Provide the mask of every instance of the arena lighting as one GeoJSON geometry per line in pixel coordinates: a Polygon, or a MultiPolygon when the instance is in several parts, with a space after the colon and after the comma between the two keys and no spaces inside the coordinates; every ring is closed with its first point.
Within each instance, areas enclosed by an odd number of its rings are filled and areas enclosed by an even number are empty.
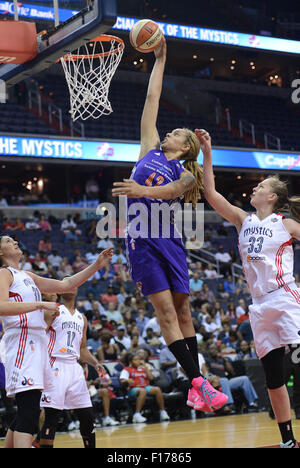
{"type": "MultiPolygon", "coordinates": [[[[0,134],[0,155],[10,158],[22,158],[27,157],[41,159],[47,158],[54,161],[62,160],[106,162],[111,165],[120,162],[132,164],[138,161],[140,146],[138,142],[124,142],[75,139],[19,136],[14,137],[0,134]]],[[[217,167],[230,168],[272,170],[277,171],[300,171],[300,154],[292,152],[288,153],[276,151],[268,151],[213,147],[213,164],[217,167]]],[[[201,152],[198,160],[201,165],[203,163],[201,152]]],[[[39,161],[38,171],[42,171],[42,166],[39,161]]]]}
{"type": "MultiPolygon", "coordinates": [[[[217,30],[206,28],[176,24],[172,24],[164,22],[158,22],[166,37],[167,36],[182,39],[233,46],[254,49],[260,49],[268,51],[284,52],[291,54],[300,54],[300,41],[264,36],[227,31],[217,30]]],[[[127,17],[118,17],[113,29],[129,31],[132,27],[139,19],[127,17]]]]}

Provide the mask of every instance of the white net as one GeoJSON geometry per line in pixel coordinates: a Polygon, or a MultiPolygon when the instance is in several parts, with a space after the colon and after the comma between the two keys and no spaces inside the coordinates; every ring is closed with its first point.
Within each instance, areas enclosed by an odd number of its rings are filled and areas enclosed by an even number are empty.
{"type": "Polygon", "coordinates": [[[91,42],[85,44],[73,52],[68,54],[61,58],[61,62],[64,70],[70,94],[70,113],[73,121],[80,119],[85,120],[92,117],[96,119],[103,115],[109,115],[112,111],[111,103],[108,98],[109,88],[111,80],[122,57],[124,48],[124,44],[122,40],[113,36],[102,35],[91,42]]]}

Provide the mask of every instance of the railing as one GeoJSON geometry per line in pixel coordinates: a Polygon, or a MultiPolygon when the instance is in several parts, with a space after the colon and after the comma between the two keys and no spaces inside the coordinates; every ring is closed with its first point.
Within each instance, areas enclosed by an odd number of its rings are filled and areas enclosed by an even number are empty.
{"type": "Polygon", "coordinates": [[[62,110],[54,104],[50,102],[47,104],[48,114],[48,119],[50,124],[54,123],[53,122],[53,118],[57,118],[59,123],[59,129],[61,133],[63,130],[63,125],[62,110]]]}
{"type": "Polygon", "coordinates": [[[239,121],[239,127],[240,137],[243,138],[245,133],[251,136],[251,139],[254,146],[256,146],[255,128],[254,124],[248,122],[248,121],[241,119],[239,121]]]}
{"type": "Polygon", "coordinates": [[[41,116],[42,114],[42,101],[40,93],[36,90],[31,89],[31,90],[28,91],[28,105],[30,109],[33,109],[33,107],[37,107],[38,111],[38,115],[41,116]]]}
{"type": "Polygon", "coordinates": [[[70,118],[69,122],[70,128],[71,136],[74,136],[74,131],[79,134],[80,134],[81,137],[85,137],[85,128],[83,123],[81,122],[75,121],[77,122],[72,122],[74,121],[70,118]]]}
{"type": "Polygon", "coordinates": [[[267,149],[271,149],[270,146],[274,145],[273,148],[275,147],[277,150],[281,150],[281,142],[280,138],[273,135],[269,133],[264,133],[264,140],[265,148],[267,149]]]}

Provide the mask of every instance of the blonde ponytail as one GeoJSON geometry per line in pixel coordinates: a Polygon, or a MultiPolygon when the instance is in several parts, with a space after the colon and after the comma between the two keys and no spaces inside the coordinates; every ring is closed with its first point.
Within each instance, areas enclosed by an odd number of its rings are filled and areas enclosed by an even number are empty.
{"type": "Polygon", "coordinates": [[[195,178],[195,184],[193,188],[185,193],[185,202],[188,203],[192,202],[193,207],[195,208],[198,201],[201,197],[201,191],[203,191],[203,169],[197,161],[200,149],[200,143],[195,133],[189,129],[184,128],[187,137],[185,142],[190,146],[190,150],[184,155],[182,159],[184,160],[183,166],[186,170],[190,171],[195,178]]]}
{"type": "Polygon", "coordinates": [[[300,221],[300,197],[295,196],[291,198],[288,197],[288,192],[287,183],[279,179],[280,178],[276,175],[270,176],[266,179],[270,180],[271,185],[272,189],[277,196],[277,200],[274,206],[274,211],[284,210],[288,208],[291,216],[299,221],[300,221]]]}

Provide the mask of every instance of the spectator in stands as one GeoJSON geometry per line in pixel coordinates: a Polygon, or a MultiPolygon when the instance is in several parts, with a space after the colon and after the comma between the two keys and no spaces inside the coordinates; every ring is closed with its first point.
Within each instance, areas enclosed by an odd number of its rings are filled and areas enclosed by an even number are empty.
{"type": "Polygon", "coordinates": [[[24,249],[23,254],[21,260],[19,264],[19,268],[22,270],[27,271],[32,271],[32,265],[29,259],[29,252],[25,250],[24,249]]]}
{"type": "Polygon", "coordinates": [[[160,421],[170,420],[169,416],[165,410],[164,399],[161,389],[158,387],[150,385],[153,378],[153,376],[147,366],[141,364],[140,356],[130,354],[128,359],[129,361],[129,366],[127,366],[121,371],[120,378],[121,384],[126,384],[130,387],[128,393],[129,397],[137,397],[136,402],[136,409],[133,418],[133,423],[142,423],[148,420],[140,414],[146,400],[147,394],[154,396],[160,410],[160,421]]]}
{"type": "Polygon", "coordinates": [[[93,294],[94,297],[99,297],[101,294],[103,290],[101,285],[99,281],[95,276],[88,284],[87,288],[86,289],[86,295],[93,294]]]}
{"type": "Polygon", "coordinates": [[[229,293],[225,291],[223,282],[220,282],[217,288],[216,299],[221,301],[224,300],[228,300],[230,296],[230,294],[229,293]]]}
{"type": "Polygon", "coordinates": [[[85,187],[85,191],[89,199],[93,200],[98,199],[100,190],[99,185],[96,179],[93,176],[86,182],[85,187]]]}
{"type": "Polygon", "coordinates": [[[71,231],[76,233],[77,234],[81,234],[81,230],[77,230],[77,225],[73,219],[71,214],[69,214],[66,219],[63,220],[61,224],[61,230],[65,235],[69,233],[71,231]]]}
{"type": "Polygon", "coordinates": [[[244,340],[248,343],[252,342],[253,340],[253,334],[252,329],[250,323],[250,319],[243,321],[239,326],[237,330],[238,338],[239,336],[240,341],[244,340]]]}
{"type": "Polygon", "coordinates": [[[0,195],[0,207],[7,207],[8,205],[8,203],[6,199],[3,195],[0,195]]]}
{"type": "Polygon", "coordinates": [[[39,252],[43,252],[47,253],[51,252],[52,248],[52,244],[49,236],[47,235],[48,236],[44,236],[44,238],[40,240],[38,246],[38,250],[39,252]]]}
{"type": "Polygon", "coordinates": [[[223,357],[219,350],[218,345],[214,343],[209,346],[209,350],[204,356],[207,368],[210,373],[219,377],[223,392],[229,397],[228,404],[233,403],[232,391],[237,390],[242,390],[250,408],[257,408],[255,402],[258,397],[254,388],[249,378],[245,375],[237,377],[234,377],[235,373],[232,365],[229,360],[223,357]]]}
{"type": "Polygon", "coordinates": [[[36,253],[34,257],[34,259],[32,263],[32,268],[33,272],[34,272],[41,276],[46,276],[48,272],[48,269],[46,263],[43,261],[42,261],[39,253],[36,253]]]}
{"type": "Polygon", "coordinates": [[[207,302],[211,304],[213,304],[215,300],[215,296],[212,290],[210,290],[208,285],[207,283],[203,283],[203,285],[200,291],[199,292],[199,296],[201,300],[207,302]]]}
{"type": "Polygon", "coordinates": [[[105,311],[108,321],[114,320],[118,323],[122,323],[124,322],[122,314],[116,308],[116,303],[114,302],[110,302],[106,303],[106,305],[107,309],[105,311]]]}
{"type": "Polygon", "coordinates": [[[131,343],[131,341],[129,337],[127,336],[125,336],[125,327],[124,325],[120,325],[118,326],[117,327],[117,334],[114,338],[114,342],[119,346],[120,351],[122,351],[124,349],[129,350],[131,343]]]}
{"type": "Polygon", "coordinates": [[[88,264],[89,264],[93,263],[97,257],[98,257],[99,253],[97,253],[97,250],[95,246],[91,246],[90,250],[85,254],[86,260],[87,258],[88,264]]]}
{"type": "Polygon", "coordinates": [[[224,246],[220,245],[218,249],[218,251],[215,255],[215,259],[220,263],[220,271],[225,277],[227,274],[231,274],[231,259],[232,261],[230,254],[224,250],[224,246]]]}
{"type": "Polygon", "coordinates": [[[125,288],[122,283],[119,288],[119,291],[117,295],[118,303],[119,304],[121,304],[125,302],[125,300],[127,297],[128,296],[126,292],[125,288]]]}
{"type": "Polygon", "coordinates": [[[15,222],[13,222],[11,230],[13,231],[17,230],[24,231],[25,229],[25,225],[23,221],[18,217],[15,222]]]}
{"type": "Polygon", "coordinates": [[[104,427],[109,426],[114,426],[119,425],[119,421],[110,415],[114,415],[115,409],[116,396],[113,390],[112,384],[112,380],[107,372],[106,372],[101,375],[99,379],[100,385],[100,389],[98,394],[102,401],[104,416],[102,420],[102,424],[104,427]]]}
{"type": "Polygon", "coordinates": [[[207,314],[204,318],[203,322],[202,323],[206,332],[209,333],[213,334],[213,336],[217,337],[218,334],[221,329],[219,325],[213,320],[210,314],[207,314]]]}
{"type": "Polygon", "coordinates": [[[203,285],[203,281],[199,278],[199,274],[195,272],[190,280],[190,289],[193,291],[200,291],[203,285]]]}
{"type": "Polygon", "coordinates": [[[248,309],[247,307],[244,299],[239,299],[238,302],[238,304],[236,308],[236,316],[238,320],[241,315],[245,315],[248,309]]]}
{"type": "Polygon", "coordinates": [[[172,352],[171,352],[167,346],[164,346],[161,350],[159,358],[160,365],[162,370],[164,371],[170,382],[171,384],[173,381],[174,373],[174,369],[176,369],[177,365],[177,361],[175,357],[172,352]]]}
{"type": "Polygon", "coordinates": [[[237,326],[237,325],[236,306],[235,306],[234,302],[229,302],[228,304],[227,315],[229,316],[229,320],[231,328],[236,328],[237,326]]]}
{"type": "MultiPolygon", "coordinates": [[[[66,257],[64,257],[61,262],[59,266],[58,273],[59,278],[63,278],[67,275],[71,275],[74,273],[72,265],[69,262],[68,258],[66,257]]],[[[54,252],[54,257],[57,258],[57,254],[55,253],[54,252]]],[[[52,265],[55,267],[53,264],[52,265]]],[[[51,255],[50,256],[51,258],[51,255]]]]}
{"type": "Polygon", "coordinates": [[[107,320],[107,316],[106,315],[101,313],[100,316],[100,318],[98,326],[98,330],[100,334],[100,338],[102,333],[108,333],[112,335],[113,335],[114,331],[112,324],[112,323],[107,320]]]}
{"type": "Polygon", "coordinates": [[[101,340],[99,332],[99,330],[95,328],[91,327],[89,334],[90,335],[88,339],[87,340],[87,346],[89,350],[90,350],[92,354],[96,354],[98,350],[101,345],[101,340]]]}
{"type": "Polygon", "coordinates": [[[122,252],[122,249],[118,248],[116,248],[115,252],[112,259],[112,264],[113,264],[117,263],[120,258],[122,263],[124,265],[128,264],[126,258],[122,252]]]}
{"type": "Polygon", "coordinates": [[[42,231],[52,231],[52,230],[51,226],[49,222],[44,214],[41,214],[40,219],[38,222],[38,224],[40,227],[42,231]]]}
{"type": "Polygon", "coordinates": [[[224,283],[223,281],[225,291],[229,293],[230,295],[234,293],[236,289],[236,286],[231,275],[228,275],[227,278],[224,279],[224,283]]]}
{"type": "Polygon", "coordinates": [[[185,244],[185,248],[188,250],[193,250],[194,254],[195,253],[199,252],[203,245],[203,242],[195,238],[197,237],[195,235],[187,240],[185,244]]]}
{"type": "Polygon", "coordinates": [[[237,359],[240,360],[257,359],[257,356],[254,350],[250,348],[250,346],[244,339],[240,344],[240,350],[237,354],[237,359]]]}
{"type": "Polygon", "coordinates": [[[218,272],[217,271],[211,263],[209,263],[204,271],[205,276],[208,278],[216,278],[218,276],[218,272]]]}
{"type": "Polygon", "coordinates": [[[52,249],[51,253],[48,256],[48,261],[52,266],[54,268],[58,271],[60,267],[63,260],[63,258],[58,254],[58,250],[56,249],[52,249]]]}
{"type": "Polygon", "coordinates": [[[136,321],[137,325],[139,329],[140,334],[142,335],[145,327],[149,321],[150,320],[148,316],[146,314],[144,307],[139,307],[137,312],[136,321]]]}
{"type": "Polygon", "coordinates": [[[108,236],[106,238],[102,239],[99,240],[97,246],[98,249],[103,250],[114,246],[113,242],[110,240],[108,236]]]}
{"type": "Polygon", "coordinates": [[[75,259],[75,260],[72,265],[72,270],[73,268],[74,273],[77,273],[87,268],[88,265],[79,254],[75,259]]]}
{"type": "Polygon", "coordinates": [[[118,299],[116,294],[114,294],[114,291],[112,287],[108,285],[106,293],[102,294],[101,297],[101,301],[104,306],[108,306],[106,305],[111,302],[115,304],[116,306],[118,303],[118,299]]]}
{"type": "Polygon", "coordinates": [[[25,224],[25,229],[28,230],[40,230],[41,228],[36,221],[35,221],[33,216],[29,216],[28,220],[25,224]]]}
{"type": "Polygon", "coordinates": [[[9,219],[11,218],[5,217],[4,217],[3,221],[3,225],[2,227],[4,231],[11,231],[13,228],[13,222],[9,219]]]}
{"type": "Polygon", "coordinates": [[[131,343],[129,348],[129,352],[132,353],[137,353],[140,348],[140,344],[139,339],[140,338],[139,333],[133,332],[131,334],[131,343]]]}
{"type": "Polygon", "coordinates": [[[149,329],[150,327],[153,331],[154,336],[160,337],[161,335],[161,329],[157,319],[157,317],[155,313],[154,312],[152,318],[148,321],[144,328],[143,337],[144,339],[146,336],[148,327],[149,329]]]}
{"type": "Polygon", "coordinates": [[[118,359],[120,354],[120,349],[118,345],[113,341],[112,340],[112,335],[109,333],[104,333],[101,333],[101,345],[98,349],[97,352],[97,356],[100,361],[108,360],[109,361],[118,359]]]}

